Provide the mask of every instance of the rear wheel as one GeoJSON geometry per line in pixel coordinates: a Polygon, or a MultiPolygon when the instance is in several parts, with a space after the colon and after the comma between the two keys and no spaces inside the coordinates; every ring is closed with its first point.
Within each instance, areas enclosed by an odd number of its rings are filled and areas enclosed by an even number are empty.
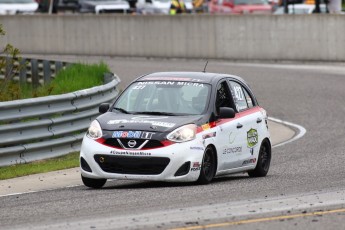
{"type": "Polygon", "coordinates": [[[95,179],[89,178],[82,176],[81,177],[84,185],[91,188],[97,188],[95,189],[103,187],[104,184],[106,183],[107,179],[95,179]]]}
{"type": "Polygon", "coordinates": [[[271,148],[269,143],[267,142],[269,141],[264,141],[261,145],[257,163],[256,168],[253,170],[248,172],[249,176],[252,177],[262,177],[266,176],[269,170],[271,159],[271,148]]]}
{"type": "Polygon", "coordinates": [[[210,147],[207,147],[204,153],[203,160],[201,168],[200,175],[198,179],[198,183],[203,184],[207,184],[211,182],[215,175],[216,171],[216,154],[213,148],[209,146],[210,147]]]}

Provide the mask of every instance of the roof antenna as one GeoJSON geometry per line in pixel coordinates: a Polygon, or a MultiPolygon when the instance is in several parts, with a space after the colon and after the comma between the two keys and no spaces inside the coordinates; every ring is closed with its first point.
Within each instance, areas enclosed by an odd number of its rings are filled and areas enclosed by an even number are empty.
{"type": "Polygon", "coordinates": [[[203,71],[201,72],[205,73],[208,62],[208,60],[207,60],[203,71]]]}

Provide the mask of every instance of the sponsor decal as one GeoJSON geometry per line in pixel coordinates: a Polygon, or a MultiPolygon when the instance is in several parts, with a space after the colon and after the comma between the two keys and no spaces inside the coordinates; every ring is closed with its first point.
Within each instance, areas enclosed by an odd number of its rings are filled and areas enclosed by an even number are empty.
{"type": "Polygon", "coordinates": [[[249,165],[247,164],[252,164],[256,163],[256,158],[252,158],[254,159],[251,159],[243,161],[242,166],[249,165]]]}
{"type": "Polygon", "coordinates": [[[152,137],[155,133],[153,132],[142,132],[141,138],[144,139],[151,139],[152,137]]]}
{"type": "Polygon", "coordinates": [[[208,123],[206,124],[205,124],[201,126],[204,131],[210,129],[211,127],[209,123],[208,123]]]}
{"type": "Polygon", "coordinates": [[[256,129],[250,129],[247,133],[247,144],[249,148],[253,148],[258,142],[258,133],[256,129]]]}
{"type": "Polygon", "coordinates": [[[120,155],[136,156],[151,156],[151,153],[149,152],[140,152],[124,151],[119,151],[113,150],[109,152],[111,153],[109,154],[120,155]]]}
{"type": "Polygon", "coordinates": [[[179,81],[196,82],[200,82],[205,80],[199,79],[195,79],[184,77],[168,77],[170,78],[164,77],[145,77],[144,80],[158,80],[165,81],[163,80],[168,81],[179,81]]]}
{"type": "Polygon", "coordinates": [[[135,117],[130,118],[133,120],[158,120],[170,118],[166,116],[153,117],[147,116],[137,116],[135,117]]]}
{"type": "Polygon", "coordinates": [[[186,86],[191,86],[200,87],[204,87],[204,84],[202,83],[194,82],[176,81],[146,81],[144,82],[138,82],[138,86],[143,85],[169,85],[186,86]]]}
{"type": "Polygon", "coordinates": [[[143,79],[148,80],[163,80],[178,81],[191,81],[191,78],[178,78],[170,77],[172,78],[167,78],[163,77],[165,78],[159,77],[147,77],[143,79]]]}
{"type": "Polygon", "coordinates": [[[236,135],[232,132],[230,132],[229,137],[229,143],[232,144],[234,143],[237,136],[238,135],[236,135]]]}
{"type": "Polygon", "coordinates": [[[216,137],[216,132],[212,132],[212,133],[205,134],[201,137],[204,139],[207,139],[212,137],[216,137]]]}
{"type": "Polygon", "coordinates": [[[176,125],[175,123],[163,122],[158,121],[144,120],[132,120],[123,119],[119,120],[110,120],[106,123],[110,125],[121,124],[141,124],[139,123],[146,124],[150,124],[154,126],[158,126],[162,127],[171,128],[175,126],[176,125]]]}
{"type": "Polygon", "coordinates": [[[201,170],[201,166],[200,162],[193,162],[192,165],[191,171],[197,171],[201,170]]]}
{"type": "Polygon", "coordinates": [[[136,85],[138,86],[134,86],[133,89],[134,90],[140,90],[145,88],[147,86],[145,85],[136,85]]]}
{"type": "Polygon", "coordinates": [[[240,153],[242,152],[242,148],[240,145],[239,147],[225,148],[224,147],[223,154],[229,154],[240,153]]]}
{"type": "Polygon", "coordinates": [[[204,151],[204,148],[202,147],[195,146],[191,146],[190,149],[193,150],[197,150],[204,151]]]}
{"type": "Polygon", "coordinates": [[[115,131],[112,136],[112,138],[140,138],[141,134],[141,131],[115,131]]]}
{"type": "Polygon", "coordinates": [[[133,131],[114,131],[112,138],[128,138],[145,139],[151,139],[154,133],[155,132],[151,132],[133,131]]]}

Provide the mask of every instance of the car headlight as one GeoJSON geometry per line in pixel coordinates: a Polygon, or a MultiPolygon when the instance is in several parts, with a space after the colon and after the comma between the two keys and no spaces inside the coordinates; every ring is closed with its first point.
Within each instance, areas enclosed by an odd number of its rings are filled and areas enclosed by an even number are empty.
{"type": "Polygon", "coordinates": [[[102,135],[102,130],[100,125],[98,121],[96,120],[94,120],[91,124],[88,130],[86,135],[90,138],[92,139],[96,139],[101,138],[103,134],[102,135]]]}
{"type": "Polygon", "coordinates": [[[189,124],[184,126],[183,126],[173,131],[169,134],[167,135],[167,139],[174,142],[184,142],[189,141],[195,139],[197,128],[198,127],[194,124],[189,124]]]}

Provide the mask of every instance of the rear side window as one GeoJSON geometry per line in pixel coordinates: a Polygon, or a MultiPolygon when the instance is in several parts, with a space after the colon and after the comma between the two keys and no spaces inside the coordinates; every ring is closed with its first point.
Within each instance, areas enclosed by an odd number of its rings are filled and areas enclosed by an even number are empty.
{"type": "Polygon", "coordinates": [[[230,81],[231,91],[232,95],[234,99],[235,105],[238,112],[240,112],[253,107],[254,106],[252,97],[250,95],[245,88],[240,85],[239,83],[232,81],[230,81]]]}

